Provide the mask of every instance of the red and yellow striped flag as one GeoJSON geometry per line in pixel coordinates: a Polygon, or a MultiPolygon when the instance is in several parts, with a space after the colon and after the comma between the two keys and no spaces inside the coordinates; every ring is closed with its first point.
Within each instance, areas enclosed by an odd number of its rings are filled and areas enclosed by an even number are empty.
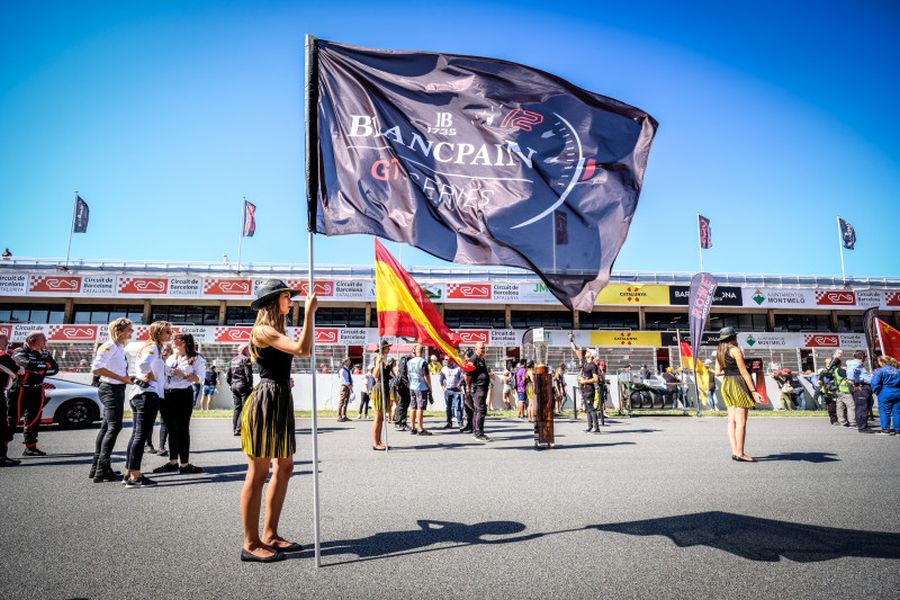
{"type": "Polygon", "coordinates": [[[419,343],[431,345],[440,349],[452,360],[464,368],[468,366],[460,359],[457,348],[460,342],[459,336],[447,327],[436,309],[423,290],[376,238],[375,243],[376,301],[379,335],[415,337],[419,343]]]}

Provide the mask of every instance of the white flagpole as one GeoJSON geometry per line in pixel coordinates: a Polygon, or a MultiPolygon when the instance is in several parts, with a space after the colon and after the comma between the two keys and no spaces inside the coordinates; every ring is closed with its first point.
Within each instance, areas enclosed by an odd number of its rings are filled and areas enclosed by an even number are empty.
{"type": "Polygon", "coordinates": [[[72,239],[74,231],[75,222],[77,211],[77,207],[78,191],[74,191],[75,196],[73,204],[73,212],[68,241],[66,257],[65,262],[65,269],[68,269],[72,239]]]}
{"type": "MultiPolygon", "coordinates": [[[[882,328],[879,317],[875,316],[876,323],[875,323],[877,331],[879,343],[880,350],[882,355],[886,355],[883,338],[882,328]]],[[[870,357],[873,362],[874,365],[874,357],[870,357]]]]}
{"type": "Polygon", "coordinates": [[[239,240],[239,245],[237,259],[237,273],[240,274],[241,268],[241,260],[242,244],[244,236],[244,232],[246,225],[246,198],[244,195],[243,200],[241,207],[242,213],[241,224],[241,228],[239,240]]]}
{"type": "Polygon", "coordinates": [[[840,252],[841,264],[842,279],[846,280],[845,269],[845,262],[843,250],[844,249],[843,238],[843,232],[840,223],[840,216],[836,217],[837,221],[838,230],[839,236],[839,248],[840,252]]]}
{"type": "Polygon", "coordinates": [[[700,225],[700,218],[701,216],[699,212],[697,214],[698,240],[698,246],[700,265],[700,272],[704,272],[703,257],[703,251],[701,234],[700,225]]]}
{"type": "MultiPolygon", "coordinates": [[[[304,323],[304,327],[312,327],[312,342],[310,352],[310,364],[312,375],[311,391],[312,395],[312,471],[313,485],[314,555],[316,568],[321,567],[320,532],[320,511],[318,469],[318,429],[317,412],[315,354],[315,323],[313,318],[311,323],[304,323]]],[[[313,172],[311,158],[311,153],[316,151],[310,125],[317,109],[312,106],[311,88],[315,84],[312,64],[315,49],[313,36],[307,34],[305,40],[306,61],[305,68],[305,133],[307,200],[308,204],[315,201],[316,190],[310,189],[310,180],[313,172]]],[[[308,295],[315,293],[314,280],[314,223],[308,223],[308,250],[309,254],[308,295]]]]}

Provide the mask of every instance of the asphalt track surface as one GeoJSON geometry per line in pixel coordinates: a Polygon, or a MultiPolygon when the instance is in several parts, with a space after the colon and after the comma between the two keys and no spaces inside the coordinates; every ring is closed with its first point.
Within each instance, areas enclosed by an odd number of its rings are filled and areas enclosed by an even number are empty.
{"type": "MultiPolygon", "coordinates": [[[[370,450],[369,422],[320,422],[322,567],[317,570],[310,550],[275,565],[239,563],[241,540],[238,499],[246,467],[227,419],[194,419],[192,461],[207,471],[200,475],[160,475],[158,487],[127,490],[119,483],[94,484],[86,477],[96,430],[42,432],[41,445],[53,456],[27,459],[22,467],[0,470],[0,597],[6,600],[70,598],[467,598],[791,598],[900,598],[900,436],[865,435],[829,424],[822,418],[750,418],[748,451],[760,459],[755,465],[730,461],[724,418],[645,417],[613,421],[600,435],[583,434],[584,422],[557,422],[558,448],[536,452],[528,423],[490,418],[486,430],[496,441],[485,445],[462,433],[437,431],[428,439],[390,431],[391,453],[370,450]]],[[[309,421],[298,421],[298,460],[282,519],[282,535],[307,545],[312,542],[312,490],[309,421]]],[[[117,444],[116,468],[120,468],[130,429],[127,424],[117,444]]],[[[144,463],[152,469],[164,460],[150,455],[144,463]]],[[[19,433],[10,454],[19,455],[19,433]]]]}

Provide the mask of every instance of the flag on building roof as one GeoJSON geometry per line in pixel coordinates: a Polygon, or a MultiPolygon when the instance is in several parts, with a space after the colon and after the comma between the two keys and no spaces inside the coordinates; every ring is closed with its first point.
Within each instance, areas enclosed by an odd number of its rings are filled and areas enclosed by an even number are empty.
{"type": "Polygon", "coordinates": [[[900,331],[892,327],[882,320],[876,317],[875,322],[878,334],[880,349],[883,354],[891,357],[896,360],[900,360],[900,331]]]}
{"type": "Polygon", "coordinates": [[[243,224],[242,233],[243,237],[253,237],[255,230],[255,214],[256,206],[244,198],[243,224]]]}
{"type": "Polygon", "coordinates": [[[308,120],[308,137],[316,146],[310,149],[307,186],[317,194],[308,204],[310,230],[328,235],[369,234],[412,245],[445,260],[468,264],[512,266],[531,270],[541,277],[551,293],[567,307],[590,312],[597,294],[607,283],[614,262],[626,238],[636,207],[657,122],[646,112],[613,99],[577,87],[549,73],[504,60],[460,55],[361,48],[315,39],[311,52],[313,77],[309,87],[316,116],[308,120]]]}
{"type": "Polygon", "coordinates": [[[855,230],[851,224],[839,217],[839,224],[842,240],[842,244],[845,249],[854,249],[855,247],[856,237],[855,230]]]}
{"type": "Polygon", "coordinates": [[[700,245],[702,249],[708,249],[712,247],[711,234],[710,219],[698,214],[698,222],[700,245]]]}
{"type": "Polygon", "coordinates": [[[86,233],[88,226],[90,213],[88,204],[78,195],[76,195],[75,213],[73,223],[73,233],[86,233]]]}
{"type": "Polygon", "coordinates": [[[415,337],[419,343],[438,348],[461,367],[467,367],[459,356],[458,349],[460,339],[458,335],[447,327],[437,310],[424,291],[377,239],[375,241],[376,299],[378,330],[380,336],[392,336],[415,337]]]}

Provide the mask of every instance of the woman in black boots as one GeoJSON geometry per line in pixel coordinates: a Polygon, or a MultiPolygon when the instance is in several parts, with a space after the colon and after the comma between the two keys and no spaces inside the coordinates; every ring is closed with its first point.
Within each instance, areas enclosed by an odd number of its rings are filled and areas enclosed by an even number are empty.
{"type": "Polygon", "coordinates": [[[122,425],[126,385],[132,383],[132,378],[127,375],[127,359],[123,348],[133,334],[133,323],[127,318],[117,318],[108,325],[109,339],[100,345],[92,365],[92,373],[99,378],[99,396],[104,408],[103,420],[96,440],[95,451],[89,477],[96,483],[121,480],[121,474],[111,468],[111,454],[122,425]]]}

